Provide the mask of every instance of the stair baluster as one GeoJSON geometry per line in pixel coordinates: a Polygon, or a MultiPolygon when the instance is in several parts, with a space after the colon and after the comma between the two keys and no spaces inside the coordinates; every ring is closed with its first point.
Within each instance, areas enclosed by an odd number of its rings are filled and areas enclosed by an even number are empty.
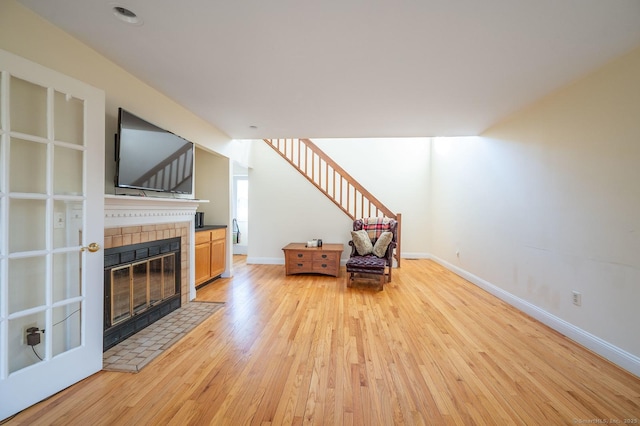
{"type": "Polygon", "coordinates": [[[397,220],[398,224],[397,247],[394,255],[398,267],[400,266],[401,240],[401,213],[394,213],[383,204],[309,139],[263,139],[266,143],[295,168],[338,207],[353,220],[364,217],[387,217],[397,220]],[[334,179],[329,179],[332,174],[334,179]]]}

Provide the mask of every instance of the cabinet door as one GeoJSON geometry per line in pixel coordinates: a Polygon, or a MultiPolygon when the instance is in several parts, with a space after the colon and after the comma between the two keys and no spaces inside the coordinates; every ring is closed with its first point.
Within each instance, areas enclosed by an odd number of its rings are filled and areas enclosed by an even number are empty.
{"type": "Polygon", "coordinates": [[[195,245],[195,285],[201,284],[210,278],[210,268],[211,250],[211,246],[209,242],[195,245]]]}
{"type": "Polygon", "coordinates": [[[211,241],[211,277],[215,277],[220,275],[225,271],[226,258],[225,241],[226,240],[222,239],[211,241]]]}

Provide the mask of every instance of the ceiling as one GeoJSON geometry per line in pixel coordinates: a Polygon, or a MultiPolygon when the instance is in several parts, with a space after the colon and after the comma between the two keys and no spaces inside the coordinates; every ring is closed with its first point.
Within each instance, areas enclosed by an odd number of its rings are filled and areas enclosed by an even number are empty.
{"type": "Polygon", "coordinates": [[[20,2],[235,139],[298,137],[303,138],[433,136],[475,135],[519,109],[640,45],[640,1],[636,0],[368,0],[19,0],[20,2]],[[123,6],[138,15],[142,22],[134,25],[124,23],[113,14],[113,6],[123,6]]]}

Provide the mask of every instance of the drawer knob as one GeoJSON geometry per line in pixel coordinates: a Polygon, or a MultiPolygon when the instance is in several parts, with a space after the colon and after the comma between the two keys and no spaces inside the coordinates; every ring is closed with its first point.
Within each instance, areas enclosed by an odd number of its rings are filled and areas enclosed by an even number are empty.
{"type": "Polygon", "coordinates": [[[298,253],[297,256],[298,257],[300,258],[304,256],[303,255],[302,253],[298,253]]]}
{"type": "Polygon", "coordinates": [[[327,258],[327,256],[328,255],[324,254],[323,253],[322,258],[327,258]]]}
{"type": "Polygon", "coordinates": [[[324,268],[328,267],[327,266],[327,264],[322,264],[321,266],[324,268]]]}
{"type": "Polygon", "coordinates": [[[298,267],[302,267],[304,265],[302,263],[298,263],[297,265],[298,267]]]}

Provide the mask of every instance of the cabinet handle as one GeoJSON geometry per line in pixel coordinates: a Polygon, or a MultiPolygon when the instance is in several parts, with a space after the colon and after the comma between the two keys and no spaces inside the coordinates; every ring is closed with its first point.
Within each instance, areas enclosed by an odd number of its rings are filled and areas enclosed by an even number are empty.
{"type": "Polygon", "coordinates": [[[304,265],[300,263],[297,264],[298,267],[302,267],[304,265]]]}
{"type": "Polygon", "coordinates": [[[322,254],[322,258],[327,258],[327,255],[326,254],[322,254]]]}
{"type": "Polygon", "coordinates": [[[322,268],[326,268],[327,266],[327,264],[322,264],[322,266],[321,264],[322,268]]]}
{"type": "Polygon", "coordinates": [[[302,259],[303,255],[302,253],[298,253],[297,255],[300,259],[301,257],[302,259]]]}

